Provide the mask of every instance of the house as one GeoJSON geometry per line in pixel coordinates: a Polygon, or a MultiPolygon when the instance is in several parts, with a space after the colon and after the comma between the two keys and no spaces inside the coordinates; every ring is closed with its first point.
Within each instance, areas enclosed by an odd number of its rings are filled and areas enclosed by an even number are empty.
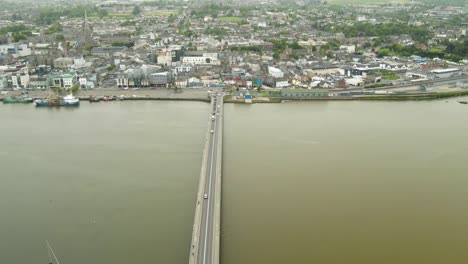
{"type": "Polygon", "coordinates": [[[91,50],[92,55],[99,56],[110,56],[118,52],[122,52],[127,49],[126,47],[122,46],[104,46],[102,47],[93,47],[91,50]]]}
{"type": "Polygon", "coordinates": [[[175,86],[180,88],[184,88],[187,87],[188,83],[188,77],[184,76],[179,76],[181,77],[177,77],[175,81],[175,86]]]}
{"type": "Polygon", "coordinates": [[[67,69],[74,64],[74,58],[68,57],[61,57],[63,58],[58,58],[53,61],[54,68],[59,69],[67,69]]]}
{"type": "Polygon", "coordinates": [[[34,89],[46,89],[47,87],[47,77],[43,77],[35,75],[34,76],[30,76],[29,88],[34,89]]]}

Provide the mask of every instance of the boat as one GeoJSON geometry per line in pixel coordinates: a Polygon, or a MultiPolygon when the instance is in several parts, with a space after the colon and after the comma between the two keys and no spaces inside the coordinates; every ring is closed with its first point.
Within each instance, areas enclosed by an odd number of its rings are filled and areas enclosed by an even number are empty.
{"type": "Polygon", "coordinates": [[[468,101],[458,101],[458,103],[463,104],[468,104],[468,101]]]}
{"type": "Polygon", "coordinates": [[[108,102],[108,101],[112,101],[113,99],[110,97],[105,96],[103,99],[103,101],[108,102]]]}
{"type": "Polygon", "coordinates": [[[62,98],[54,98],[50,97],[46,99],[39,99],[34,101],[34,102],[37,107],[46,106],[52,107],[53,106],[79,106],[79,99],[75,97],[71,94],[68,95],[62,98]]]}
{"type": "Polygon", "coordinates": [[[5,103],[31,103],[33,102],[33,98],[24,96],[20,96],[22,97],[14,97],[4,98],[3,101],[5,103]]]}

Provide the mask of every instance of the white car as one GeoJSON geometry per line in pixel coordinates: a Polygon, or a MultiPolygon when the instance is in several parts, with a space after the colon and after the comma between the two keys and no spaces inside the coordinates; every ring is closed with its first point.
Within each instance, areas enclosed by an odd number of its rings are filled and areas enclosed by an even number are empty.
{"type": "Polygon", "coordinates": [[[204,194],[204,199],[207,199],[208,198],[208,194],[204,194]]]}
{"type": "Polygon", "coordinates": [[[211,132],[213,135],[214,131],[215,130],[210,130],[210,134],[211,132]]]}

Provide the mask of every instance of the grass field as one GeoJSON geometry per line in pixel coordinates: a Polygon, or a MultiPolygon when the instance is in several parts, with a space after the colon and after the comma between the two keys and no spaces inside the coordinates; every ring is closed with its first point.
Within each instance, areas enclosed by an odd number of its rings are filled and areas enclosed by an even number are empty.
{"type": "Polygon", "coordinates": [[[219,17],[218,20],[224,22],[231,22],[236,23],[242,21],[242,18],[240,17],[219,17]]]}
{"type": "Polygon", "coordinates": [[[155,12],[150,12],[145,14],[145,16],[150,16],[167,17],[171,15],[171,14],[175,15],[177,13],[173,11],[157,11],[155,12]]]}

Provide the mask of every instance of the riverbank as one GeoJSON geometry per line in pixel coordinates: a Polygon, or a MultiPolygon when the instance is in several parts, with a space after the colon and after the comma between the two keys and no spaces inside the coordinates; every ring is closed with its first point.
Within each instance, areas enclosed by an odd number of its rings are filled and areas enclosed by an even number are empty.
{"type": "MultiPolygon", "coordinates": [[[[272,98],[256,98],[252,99],[252,103],[280,103],[290,101],[340,101],[361,100],[365,100],[370,101],[374,100],[378,101],[382,100],[397,101],[424,100],[434,100],[448,98],[453,97],[468,96],[468,89],[463,91],[459,91],[440,93],[430,93],[408,94],[396,94],[374,95],[343,96],[318,97],[314,98],[309,98],[305,99],[280,97],[272,98]]],[[[244,99],[233,98],[229,96],[223,101],[226,103],[235,103],[239,104],[246,103],[244,99]]]]}
{"type": "MultiPolygon", "coordinates": [[[[210,102],[208,95],[209,90],[205,89],[183,89],[178,90],[162,88],[161,89],[127,90],[116,89],[110,90],[111,89],[81,90],[74,95],[81,100],[88,100],[90,96],[99,97],[105,97],[103,96],[120,98],[124,100],[173,100],[196,101],[203,101],[210,102]]],[[[45,91],[29,91],[28,95],[33,98],[42,99],[47,98],[49,92],[45,91]]],[[[21,95],[21,91],[10,91],[5,95],[1,95],[0,99],[6,98],[8,97],[21,95]]]]}
{"type": "MultiPolygon", "coordinates": [[[[76,95],[79,99],[85,101],[89,100],[90,96],[97,97],[102,97],[106,96],[115,98],[119,100],[172,100],[209,102],[210,100],[208,96],[209,90],[205,89],[182,89],[176,91],[172,89],[157,89],[153,90],[93,90],[79,91],[76,95]]],[[[287,101],[317,101],[330,100],[334,101],[349,100],[384,100],[397,101],[420,100],[434,100],[468,95],[468,90],[460,90],[451,92],[427,93],[401,94],[364,95],[346,96],[336,96],[309,98],[305,99],[299,98],[273,97],[257,97],[252,99],[252,103],[281,103],[287,101]]],[[[48,95],[46,91],[29,91],[29,96],[36,99],[45,99],[48,95]]],[[[246,102],[243,98],[235,98],[231,96],[226,96],[223,102],[228,103],[241,104],[246,102]]],[[[0,102],[4,98],[21,95],[21,91],[9,91],[8,94],[0,96],[0,102]]]]}

